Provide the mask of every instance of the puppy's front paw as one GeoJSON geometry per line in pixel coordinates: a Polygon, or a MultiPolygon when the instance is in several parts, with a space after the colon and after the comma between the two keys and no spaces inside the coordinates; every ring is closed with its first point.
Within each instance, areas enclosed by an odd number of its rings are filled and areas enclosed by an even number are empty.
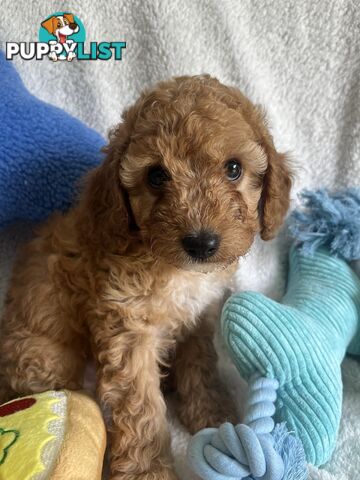
{"type": "Polygon", "coordinates": [[[67,57],[67,61],[70,62],[75,58],[76,58],[76,54],[73,52],[69,52],[67,57]]]}
{"type": "Polygon", "coordinates": [[[58,58],[56,53],[55,52],[51,52],[48,56],[50,60],[52,60],[54,62],[58,61],[58,58]]]}

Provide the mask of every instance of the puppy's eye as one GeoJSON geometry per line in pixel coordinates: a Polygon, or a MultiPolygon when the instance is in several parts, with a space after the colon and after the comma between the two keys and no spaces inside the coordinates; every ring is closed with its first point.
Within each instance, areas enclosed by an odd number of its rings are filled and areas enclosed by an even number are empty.
{"type": "Polygon", "coordinates": [[[242,168],[240,162],[235,158],[230,158],[225,164],[225,169],[226,175],[229,180],[234,181],[240,178],[242,172],[242,168]]]}
{"type": "Polygon", "coordinates": [[[160,166],[154,166],[149,169],[147,179],[148,177],[148,182],[151,187],[156,188],[161,188],[165,182],[169,181],[170,180],[170,176],[168,172],[163,168],[160,166]]]}

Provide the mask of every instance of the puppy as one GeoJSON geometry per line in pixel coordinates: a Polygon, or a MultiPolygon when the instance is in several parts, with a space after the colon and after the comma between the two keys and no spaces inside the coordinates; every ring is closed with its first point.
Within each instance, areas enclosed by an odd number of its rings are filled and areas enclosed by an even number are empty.
{"type": "Polygon", "coordinates": [[[216,354],[212,343],[213,326],[206,312],[212,303],[220,299],[239,258],[248,252],[257,232],[265,240],[271,239],[281,224],[288,208],[291,183],[286,157],[276,151],[261,112],[237,90],[223,85],[209,75],[171,79],[142,94],[136,103],[123,114],[122,123],[111,132],[104,162],[90,174],[78,203],[68,214],[53,216],[28,246],[15,268],[2,323],[0,361],[0,392],[3,400],[49,389],[81,388],[85,361],[91,352],[97,364],[97,392],[99,400],[111,411],[111,478],[120,480],[167,480],[176,478],[171,467],[170,445],[161,380],[164,365],[171,369],[178,393],[180,418],[190,432],[233,419],[232,407],[226,398],[216,373],[216,354]]]}
{"type": "Polygon", "coordinates": [[[42,22],[41,26],[47,30],[50,34],[54,35],[59,43],[63,44],[67,41],[67,37],[70,36],[79,31],[79,27],[75,21],[73,14],[64,13],[63,15],[53,16],[42,22]]]}
{"type": "MultiPolygon", "coordinates": [[[[72,44],[73,40],[67,38],[79,31],[79,25],[75,22],[74,15],[67,13],[62,14],[64,15],[53,16],[42,22],[41,25],[44,28],[51,34],[56,37],[56,41],[50,40],[49,44],[54,44],[58,43],[62,45],[67,44],[72,44]]],[[[59,55],[53,50],[49,55],[50,59],[55,62],[59,60],[63,60],[66,58],[67,61],[72,61],[76,56],[75,51],[69,51],[67,55],[59,54],[59,55]]]]}

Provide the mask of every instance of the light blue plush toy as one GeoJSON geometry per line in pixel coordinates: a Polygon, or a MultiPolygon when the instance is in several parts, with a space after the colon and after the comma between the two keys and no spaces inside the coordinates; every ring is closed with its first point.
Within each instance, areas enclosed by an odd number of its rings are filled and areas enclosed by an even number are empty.
{"type": "MultiPolygon", "coordinates": [[[[276,400],[275,421],[282,422],[302,441],[308,463],[321,465],[329,459],[335,447],[341,413],[342,389],[340,366],[346,352],[360,355],[360,280],[346,261],[360,259],[360,189],[351,189],[330,196],[326,191],[308,192],[303,193],[304,209],[293,213],[290,229],[296,240],[289,253],[289,271],[286,293],[281,302],[276,302],[259,293],[245,292],[234,295],[225,304],[222,317],[222,330],[226,345],[240,373],[244,378],[250,379],[254,374],[279,381],[276,400]]],[[[196,454],[197,462],[192,458],[190,463],[194,470],[201,475],[199,466],[210,465],[213,475],[202,475],[207,480],[241,479],[240,475],[224,475],[208,462],[210,458],[196,454]]],[[[299,462],[295,461],[296,468],[288,468],[281,479],[286,480],[306,478],[306,472],[299,462]]],[[[247,478],[261,478],[269,480],[279,480],[267,470],[266,475],[262,477],[252,470],[247,478]]],[[[291,462],[298,458],[300,450],[297,445],[297,454],[291,456],[291,462]]],[[[189,460],[194,449],[192,442],[189,447],[189,460]]],[[[289,457],[282,454],[284,465],[288,463],[289,457]]],[[[254,443],[250,443],[247,450],[253,451],[254,443]]],[[[234,462],[234,455],[230,453],[229,462],[234,462]]],[[[258,393],[260,400],[264,392],[260,389],[258,393]]],[[[276,451],[276,439],[272,445],[276,451]]]]}

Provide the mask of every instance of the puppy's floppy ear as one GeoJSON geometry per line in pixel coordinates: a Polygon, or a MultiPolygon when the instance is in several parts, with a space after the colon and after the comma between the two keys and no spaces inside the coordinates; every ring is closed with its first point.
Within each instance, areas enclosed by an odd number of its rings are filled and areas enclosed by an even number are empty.
{"type": "Polygon", "coordinates": [[[75,23],[74,19],[74,15],[73,14],[65,13],[63,14],[64,18],[66,18],[69,22],[70,23],[75,23]]]}
{"type": "Polygon", "coordinates": [[[127,191],[123,187],[120,180],[120,172],[122,160],[127,150],[130,140],[130,134],[131,128],[124,113],[124,122],[111,131],[109,136],[110,142],[103,150],[106,155],[104,162],[94,170],[88,176],[82,204],[84,214],[87,219],[85,235],[94,242],[109,250],[126,248],[131,239],[131,233],[137,230],[127,191]]]}
{"type": "Polygon", "coordinates": [[[262,147],[267,155],[268,163],[267,169],[263,181],[263,185],[261,197],[259,204],[259,213],[261,224],[260,232],[262,239],[269,240],[275,236],[284,219],[290,203],[291,175],[286,155],[277,152],[274,146],[273,141],[266,124],[265,114],[261,107],[256,106],[236,88],[222,85],[218,80],[209,76],[205,75],[202,80],[210,85],[217,94],[218,98],[230,108],[239,111],[251,127],[255,135],[256,140],[262,147]]]}
{"type": "Polygon", "coordinates": [[[275,236],[279,228],[283,222],[289,207],[290,201],[290,192],[292,184],[291,172],[288,164],[288,160],[285,154],[279,153],[275,149],[271,135],[268,132],[264,124],[264,129],[262,132],[260,142],[267,155],[268,164],[263,181],[262,193],[259,205],[259,211],[261,226],[260,235],[263,240],[270,240],[275,236]]]}
{"type": "Polygon", "coordinates": [[[57,20],[55,16],[53,16],[48,19],[42,22],[41,25],[44,28],[48,31],[48,33],[52,34],[55,32],[57,24],[57,20]]]}

